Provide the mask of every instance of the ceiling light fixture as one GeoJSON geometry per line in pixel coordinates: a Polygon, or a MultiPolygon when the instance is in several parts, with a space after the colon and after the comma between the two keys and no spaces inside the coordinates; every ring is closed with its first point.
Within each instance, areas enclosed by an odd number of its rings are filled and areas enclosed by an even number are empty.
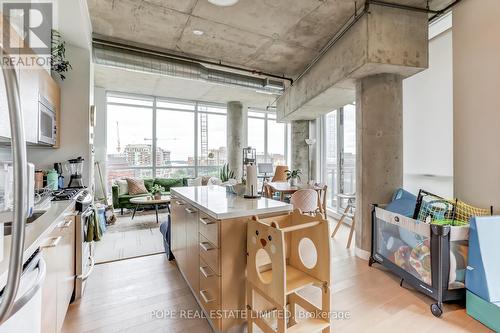
{"type": "Polygon", "coordinates": [[[240,0],[207,0],[214,5],[219,6],[231,6],[237,3],[240,0]]]}
{"type": "Polygon", "coordinates": [[[193,30],[193,34],[197,36],[202,36],[204,33],[204,31],[200,30],[193,30]]]}

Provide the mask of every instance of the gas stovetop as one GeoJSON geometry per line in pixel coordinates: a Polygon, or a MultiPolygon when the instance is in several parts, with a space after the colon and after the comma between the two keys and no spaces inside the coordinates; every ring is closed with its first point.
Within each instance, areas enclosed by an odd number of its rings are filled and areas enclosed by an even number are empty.
{"type": "Polygon", "coordinates": [[[78,194],[82,189],[80,188],[67,188],[59,190],[53,192],[52,194],[53,198],[52,201],[59,201],[70,200],[77,196],[78,194]]]}

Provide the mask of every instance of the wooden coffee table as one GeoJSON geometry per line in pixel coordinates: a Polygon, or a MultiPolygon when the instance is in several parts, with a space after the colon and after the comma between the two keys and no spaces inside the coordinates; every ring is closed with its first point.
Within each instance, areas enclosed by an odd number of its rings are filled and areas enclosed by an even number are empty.
{"type": "Polygon", "coordinates": [[[168,212],[170,213],[170,200],[171,200],[170,196],[166,195],[159,198],[161,199],[156,199],[152,196],[147,196],[134,198],[130,199],[131,203],[136,205],[133,212],[132,219],[133,220],[135,216],[137,209],[141,206],[152,206],[155,208],[156,216],[156,220],[158,224],[159,222],[158,213],[158,209],[159,205],[167,205],[168,212]]]}

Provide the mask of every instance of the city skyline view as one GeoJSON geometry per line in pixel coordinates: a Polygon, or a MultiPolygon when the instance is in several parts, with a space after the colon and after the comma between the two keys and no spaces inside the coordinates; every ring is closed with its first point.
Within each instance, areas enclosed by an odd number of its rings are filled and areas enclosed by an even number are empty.
{"type": "MultiPolygon", "coordinates": [[[[215,176],[226,161],[226,107],[209,106],[191,102],[176,102],[157,100],[157,109],[154,108],[153,98],[138,99],[126,96],[108,96],[107,113],[107,152],[108,180],[110,184],[115,178],[138,177],[153,177],[153,169],[157,170],[155,177],[175,178],[180,177],[193,177],[197,175],[215,176]],[[156,150],[153,155],[153,135],[156,130],[156,150]],[[157,124],[152,124],[155,117],[157,124]]],[[[248,123],[248,145],[256,149],[258,163],[286,164],[285,148],[286,142],[285,134],[286,125],[278,123],[274,114],[262,112],[249,112],[248,123]],[[273,133],[272,138],[266,139],[265,131],[273,133]]]]}

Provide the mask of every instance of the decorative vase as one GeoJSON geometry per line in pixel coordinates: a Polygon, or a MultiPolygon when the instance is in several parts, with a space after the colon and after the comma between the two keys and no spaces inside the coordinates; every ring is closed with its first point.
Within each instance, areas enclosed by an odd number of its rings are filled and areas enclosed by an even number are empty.
{"type": "Polygon", "coordinates": [[[290,186],[296,186],[297,184],[297,178],[291,178],[290,181],[290,186]]]}
{"type": "Polygon", "coordinates": [[[162,193],[155,193],[154,196],[155,201],[156,200],[160,200],[162,195],[160,194],[162,193]]]}

